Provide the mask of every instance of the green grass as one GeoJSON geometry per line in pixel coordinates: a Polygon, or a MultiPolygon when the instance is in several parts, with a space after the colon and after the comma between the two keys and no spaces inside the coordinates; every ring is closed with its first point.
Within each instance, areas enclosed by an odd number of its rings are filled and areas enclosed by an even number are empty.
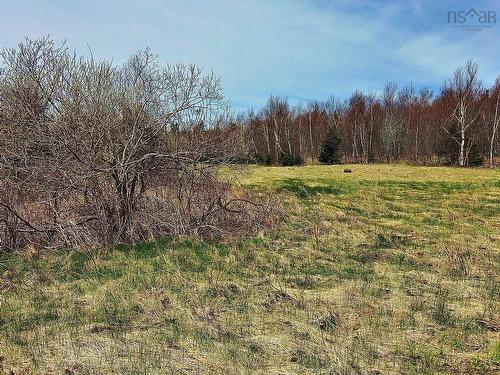
{"type": "Polygon", "coordinates": [[[211,373],[272,374],[295,373],[340,374],[377,373],[385,374],[494,373],[499,370],[500,272],[500,170],[421,167],[402,165],[350,165],[351,174],[342,173],[345,166],[317,166],[281,168],[251,167],[238,176],[235,188],[280,194],[287,216],[279,229],[245,240],[225,244],[188,239],[169,239],[89,253],[75,249],[50,254],[30,252],[0,256],[0,372],[91,374],[211,373]]]}

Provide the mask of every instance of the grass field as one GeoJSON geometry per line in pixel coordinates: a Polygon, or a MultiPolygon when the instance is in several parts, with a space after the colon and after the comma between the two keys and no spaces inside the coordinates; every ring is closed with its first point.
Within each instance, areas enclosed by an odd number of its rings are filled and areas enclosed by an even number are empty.
{"type": "Polygon", "coordinates": [[[287,216],[278,230],[235,243],[206,243],[192,239],[168,240],[90,253],[75,250],[42,255],[30,250],[25,254],[3,255],[0,259],[0,369],[16,374],[31,373],[82,374],[153,373],[372,374],[494,373],[500,371],[500,170],[480,169],[432,168],[401,165],[353,165],[286,168],[251,167],[240,177],[235,189],[252,189],[260,193],[275,192],[282,197],[287,216]],[[344,168],[353,169],[351,174],[342,173],[344,168]]]}

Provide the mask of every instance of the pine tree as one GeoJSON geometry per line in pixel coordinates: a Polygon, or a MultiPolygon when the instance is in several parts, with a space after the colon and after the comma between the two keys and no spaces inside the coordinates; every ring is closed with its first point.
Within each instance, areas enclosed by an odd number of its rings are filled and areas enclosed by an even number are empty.
{"type": "Polygon", "coordinates": [[[286,154],[281,155],[279,159],[281,165],[284,166],[297,166],[305,164],[303,158],[299,155],[292,154],[288,153],[284,153],[286,154]]]}
{"type": "Polygon", "coordinates": [[[446,135],[438,145],[437,154],[440,160],[441,164],[448,165],[457,165],[459,161],[459,145],[457,141],[459,138],[459,131],[458,126],[454,121],[448,129],[446,135]]]}
{"type": "Polygon", "coordinates": [[[475,167],[483,165],[484,161],[484,159],[479,150],[478,146],[475,144],[473,144],[470,149],[468,154],[467,161],[467,165],[473,167],[475,167]]]}
{"type": "Polygon", "coordinates": [[[338,130],[336,126],[331,126],[328,131],[321,147],[319,157],[319,161],[324,164],[341,164],[342,153],[341,148],[341,139],[338,130]]]}

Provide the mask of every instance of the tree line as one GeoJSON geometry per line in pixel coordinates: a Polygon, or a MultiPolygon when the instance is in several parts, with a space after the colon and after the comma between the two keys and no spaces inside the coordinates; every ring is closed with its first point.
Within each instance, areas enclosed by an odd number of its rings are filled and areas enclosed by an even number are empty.
{"type": "Polygon", "coordinates": [[[346,100],[330,99],[324,102],[313,102],[306,106],[291,106],[285,98],[271,96],[260,112],[251,111],[241,116],[234,122],[240,126],[244,141],[242,157],[254,162],[273,165],[296,165],[320,161],[360,163],[408,161],[412,163],[429,165],[438,164],[465,166],[474,166],[483,164],[494,165],[499,148],[500,98],[500,78],[488,89],[478,78],[478,65],[469,60],[464,66],[457,68],[452,77],[444,82],[439,93],[435,96],[427,87],[417,90],[411,85],[398,86],[395,82],[387,83],[380,95],[356,91],[346,100]],[[340,156],[334,158],[325,156],[326,148],[340,156]]]}

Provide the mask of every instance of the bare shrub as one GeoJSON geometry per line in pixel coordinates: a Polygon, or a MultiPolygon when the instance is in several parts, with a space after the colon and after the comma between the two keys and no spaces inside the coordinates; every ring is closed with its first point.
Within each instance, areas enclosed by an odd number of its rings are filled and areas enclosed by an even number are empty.
{"type": "Polygon", "coordinates": [[[211,172],[204,172],[202,166],[190,168],[186,171],[177,171],[175,177],[169,178],[170,184],[166,189],[152,189],[144,198],[145,204],[138,214],[139,222],[148,224],[141,227],[145,230],[144,236],[150,238],[156,237],[162,233],[169,233],[173,235],[196,235],[206,238],[226,238],[246,236],[252,234],[261,229],[272,226],[278,217],[278,202],[268,199],[257,198],[246,193],[231,192],[229,183],[218,178],[211,172]]]}
{"type": "Polygon", "coordinates": [[[267,205],[254,203],[249,199],[236,197],[231,194],[229,185],[218,178],[220,167],[230,162],[235,151],[234,131],[230,131],[227,107],[218,78],[193,65],[180,64],[160,66],[156,57],[148,50],[137,53],[123,67],[115,67],[110,62],[78,57],[64,46],[56,46],[51,39],[27,40],[16,48],[3,50],[0,83],[0,249],[19,249],[29,244],[42,247],[79,246],[95,246],[168,235],[195,234],[206,236],[215,236],[244,229],[248,232],[257,229],[267,205]]]}

